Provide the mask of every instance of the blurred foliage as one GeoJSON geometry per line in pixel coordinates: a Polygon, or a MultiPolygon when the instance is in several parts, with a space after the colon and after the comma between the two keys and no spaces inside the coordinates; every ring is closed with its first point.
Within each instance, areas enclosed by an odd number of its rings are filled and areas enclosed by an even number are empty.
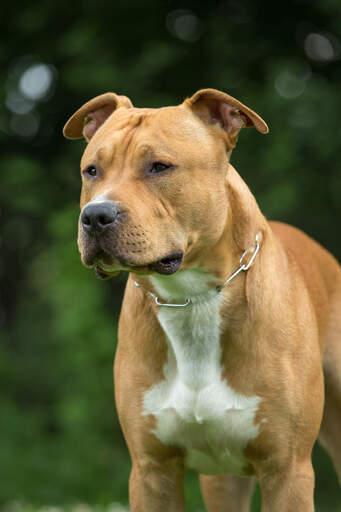
{"type": "Polygon", "coordinates": [[[60,506],[44,506],[38,507],[34,505],[21,502],[17,501],[13,501],[5,504],[3,508],[3,512],[129,512],[129,509],[118,503],[114,502],[107,505],[90,505],[86,503],[80,503],[72,505],[60,506]]]}
{"type": "MultiPolygon", "coordinates": [[[[341,180],[339,156],[341,97],[339,93],[341,74],[341,6],[339,0],[282,0],[266,3],[248,0],[202,1],[155,0],[112,2],[84,0],[75,4],[62,0],[58,2],[5,2],[2,6],[2,43],[0,47],[2,109],[0,115],[1,166],[0,211],[1,230],[0,385],[0,503],[33,503],[35,507],[51,504],[67,507],[77,503],[108,504],[114,500],[126,503],[130,463],[115,412],[112,394],[112,361],[114,356],[118,313],[124,285],[124,276],[103,284],[81,266],[76,245],[79,186],[78,161],[85,143],[64,141],[60,132],[65,121],[85,100],[109,90],[128,95],[137,106],[158,106],[178,103],[201,87],[222,88],[261,114],[271,127],[266,138],[251,130],[243,132],[232,160],[256,196],[265,215],[292,223],[307,231],[339,257],[341,252],[339,232],[341,180]]],[[[317,473],[317,511],[340,511],[340,490],[328,456],[320,449],[313,455],[317,473]]],[[[189,510],[203,510],[195,474],[188,473],[186,492],[189,510]]],[[[253,511],[259,510],[259,491],[255,491],[253,511]]],[[[14,510],[32,511],[30,504],[14,510]]]]}

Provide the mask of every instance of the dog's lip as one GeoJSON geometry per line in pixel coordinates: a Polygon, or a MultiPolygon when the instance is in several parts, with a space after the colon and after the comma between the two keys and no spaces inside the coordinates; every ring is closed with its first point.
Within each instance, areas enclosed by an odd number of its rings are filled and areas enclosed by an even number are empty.
{"type": "Polygon", "coordinates": [[[98,278],[102,280],[105,280],[115,276],[120,272],[118,271],[110,271],[112,272],[104,271],[100,266],[96,265],[95,264],[94,269],[95,273],[98,278]]]}
{"type": "Polygon", "coordinates": [[[126,262],[121,262],[117,265],[110,265],[99,259],[95,260],[94,268],[96,275],[101,279],[107,279],[116,275],[121,271],[124,271],[140,273],[140,272],[148,274],[152,272],[156,272],[163,275],[170,275],[178,271],[182,263],[184,254],[181,250],[171,253],[166,256],[151,263],[143,265],[136,265],[126,262]]]}
{"type": "Polygon", "coordinates": [[[173,253],[172,253],[161,259],[156,261],[149,265],[149,269],[150,268],[160,274],[166,275],[170,275],[178,271],[182,263],[183,257],[184,255],[182,251],[178,251],[173,253]]]}
{"type": "Polygon", "coordinates": [[[123,270],[127,271],[131,271],[134,269],[130,266],[126,265],[109,265],[105,263],[100,260],[97,260],[94,264],[93,266],[95,273],[98,278],[103,280],[108,279],[117,275],[123,270]]]}

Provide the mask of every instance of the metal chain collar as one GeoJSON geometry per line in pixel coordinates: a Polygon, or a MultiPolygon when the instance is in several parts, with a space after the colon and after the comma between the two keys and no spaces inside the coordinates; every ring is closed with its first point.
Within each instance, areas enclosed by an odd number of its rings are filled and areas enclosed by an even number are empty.
{"type": "MultiPolygon", "coordinates": [[[[242,271],[246,272],[250,268],[254,261],[259,250],[260,246],[259,237],[259,232],[255,238],[254,246],[252,246],[245,250],[240,259],[240,265],[238,269],[228,277],[228,279],[221,285],[216,286],[217,293],[220,293],[224,287],[228,284],[242,271]],[[245,256],[252,251],[253,251],[251,258],[247,264],[243,263],[245,256]]],[[[168,303],[160,302],[159,297],[153,293],[147,290],[145,290],[149,295],[153,297],[155,302],[158,306],[171,307],[186,307],[193,302],[189,297],[184,303],[176,304],[178,303],[168,303]]],[[[134,280],[134,285],[137,287],[142,287],[142,286],[134,280]]]]}

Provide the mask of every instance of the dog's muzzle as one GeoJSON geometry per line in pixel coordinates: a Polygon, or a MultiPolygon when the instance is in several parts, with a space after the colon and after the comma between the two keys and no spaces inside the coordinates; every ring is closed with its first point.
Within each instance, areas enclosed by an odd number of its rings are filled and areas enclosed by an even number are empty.
{"type": "MultiPolygon", "coordinates": [[[[181,250],[174,251],[161,257],[156,257],[148,252],[148,238],[142,226],[137,226],[129,222],[129,212],[120,204],[110,200],[96,201],[87,204],[83,209],[80,216],[82,257],[84,263],[88,266],[96,266],[99,277],[105,277],[115,272],[117,266],[126,268],[128,270],[132,268],[136,270],[153,271],[160,274],[169,275],[175,273],[181,266],[184,254],[181,250]]],[[[155,250],[157,256],[159,251],[155,250]]]]}

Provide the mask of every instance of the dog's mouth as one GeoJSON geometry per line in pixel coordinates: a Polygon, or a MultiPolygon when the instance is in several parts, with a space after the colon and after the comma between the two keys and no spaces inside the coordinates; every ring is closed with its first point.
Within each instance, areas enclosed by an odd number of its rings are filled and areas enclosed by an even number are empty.
{"type": "Polygon", "coordinates": [[[97,276],[101,279],[108,279],[118,274],[121,270],[144,274],[150,274],[154,272],[164,275],[171,275],[178,271],[181,266],[183,259],[183,252],[179,251],[146,265],[137,266],[124,262],[114,266],[109,265],[100,260],[95,261],[94,269],[97,276]]]}
{"type": "Polygon", "coordinates": [[[183,258],[183,252],[179,251],[148,265],[150,268],[160,274],[166,275],[170,275],[176,272],[180,268],[183,258]]]}

